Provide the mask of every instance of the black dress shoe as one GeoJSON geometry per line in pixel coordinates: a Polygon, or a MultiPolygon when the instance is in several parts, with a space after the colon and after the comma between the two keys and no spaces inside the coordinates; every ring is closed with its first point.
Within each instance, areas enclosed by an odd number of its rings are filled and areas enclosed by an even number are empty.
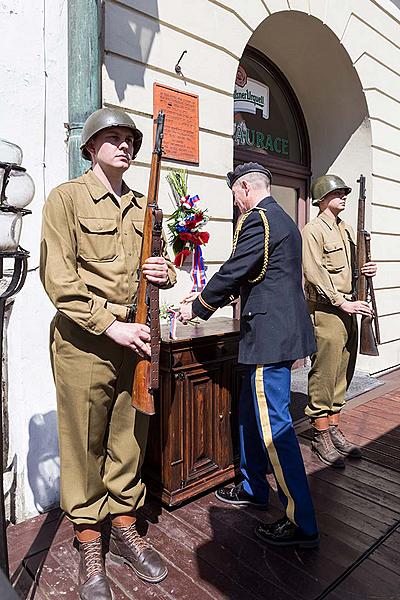
{"type": "Polygon", "coordinates": [[[286,516],[273,523],[269,524],[259,524],[255,529],[256,536],[264,542],[268,544],[279,546],[291,546],[295,545],[304,548],[314,548],[319,546],[319,537],[318,533],[311,536],[307,535],[297,526],[293,523],[292,523],[286,516]]]}
{"type": "Polygon", "coordinates": [[[239,484],[233,487],[224,487],[219,489],[215,492],[215,496],[221,501],[232,505],[241,506],[250,506],[256,508],[260,510],[268,510],[268,503],[261,503],[256,500],[243,489],[243,483],[239,483],[239,484]]]}

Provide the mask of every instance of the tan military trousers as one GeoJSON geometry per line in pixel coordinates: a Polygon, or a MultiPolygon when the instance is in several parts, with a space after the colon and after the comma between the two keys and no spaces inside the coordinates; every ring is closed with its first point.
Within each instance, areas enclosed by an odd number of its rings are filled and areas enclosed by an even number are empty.
{"type": "Polygon", "coordinates": [[[149,418],[131,408],[132,379],[135,353],[120,346],[105,336],[90,334],[62,315],[57,314],[53,321],[51,331],[51,344],[52,362],[57,394],[61,481],[61,507],[74,524],[92,525],[103,520],[108,515],[129,514],[144,503],[145,487],[141,480],[140,472],[146,445],[149,418]]]}
{"type": "Polygon", "coordinates": [[[320,417],[340,412],[345,402],[345,393],[353,377],[357,355],[358,337],[358,332],[356,315],[348,315],[335,306],[322,304],[309,303],[310,315],[314,325],[317,348],[316,353],[311,356],[311,368],[308,381],[308,404],[305,410],[306,415],[312,418],[320,417]]]}

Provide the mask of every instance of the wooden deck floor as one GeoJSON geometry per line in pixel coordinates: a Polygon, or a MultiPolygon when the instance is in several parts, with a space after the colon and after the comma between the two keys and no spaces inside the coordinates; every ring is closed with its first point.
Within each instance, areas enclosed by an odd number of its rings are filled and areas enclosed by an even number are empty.
{"type": "MultiPolygon", "coordinates": [[[[363,446],[363,459],[348,463],[343,473],[322,466],[310,452],[308,430],[300,431],[302,450],[316,507],[321,536],[321,544],[319,550],[270,549],[258,542],[252,534],[258,519],[273,520],[282,514],[277,496],[273,493],[271,510],[264,513],[227,506],[217,501],[212,492],[169,513],[153,501],[146,505],[140,524],[142,530],[162,553],[169,564],[169,577],[157,586],[142,583],[126,568],[106,563],[116,600],[137,599],[172,600],[333,600],[400,600],[400,370],[384,377],[385,385],[352,401],[343,415],[343,430],[355,441],[363,446]]],[[[50,599],[77,599],[77,553],[72,544],[72,528],[57,510],[8,528],[10,559],[13,585],[21,598],[50,599]]]]}

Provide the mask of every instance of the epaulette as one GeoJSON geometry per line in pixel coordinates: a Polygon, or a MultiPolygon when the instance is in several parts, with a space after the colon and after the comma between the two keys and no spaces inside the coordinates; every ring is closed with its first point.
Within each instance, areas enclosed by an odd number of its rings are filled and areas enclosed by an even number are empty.
{"type": "Polygon", "coordinates": [[[258,211],[264,227],[264,256],[262,268],[259,275],[255,278],[247,281],[250,283],[259,283],[265,276],[266,271],[268,266],[269,254],[268,250],[270,233],[269,224],[268,220],[265,214],[265,209],[256,207],[247,211],[242,215],[238,222],[234,236],[233,243],[233,247],[231,256],[233,256],[235,252],[241,230],[245,221],[250,215],[254,210],[258,211]]]}

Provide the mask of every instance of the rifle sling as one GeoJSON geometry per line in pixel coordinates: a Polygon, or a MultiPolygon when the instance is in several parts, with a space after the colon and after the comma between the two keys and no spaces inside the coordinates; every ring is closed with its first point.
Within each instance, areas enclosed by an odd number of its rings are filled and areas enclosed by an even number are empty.
{"type": "MultiPolygon", "coordinates": [[[[148,284],[149,306],[149,316],[151,356],[149,388],[156,391],[159,387],[159,373],[160,339],[161,335],[160,331],[159,308],[159,287],[154,285],[148,284]]],[[[152,256],[161,256],[162,244],[162,210],[157,207],[154,211],[154,218],[152,242],[152,256]]]]}

